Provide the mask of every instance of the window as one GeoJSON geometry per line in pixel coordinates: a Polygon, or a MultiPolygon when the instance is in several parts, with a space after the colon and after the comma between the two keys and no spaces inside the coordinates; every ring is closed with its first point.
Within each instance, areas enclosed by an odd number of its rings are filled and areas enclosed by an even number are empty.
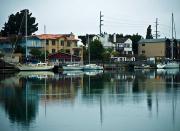
{"type": "Polygon", "coordinates": [[[49,40],[46,40],[46,45],[49,45],[49,40]]]}
{"type": "Polygon", "coordinates": [[[142,50],[142,54],[146,53],[144,52],[146,51],[142,50]]]}
{"type": "Polygon", "coordinates": [[[52,53],[55,53],[56,50],[54,49],[52,49],[52,53]]]}
{"type": "Polygon", "coordinates": [[[145,44],[142,44],[142,46],[145,46],[145,44]]]}
{"type": "Polygon", "coordinates": [[[62,39],[61,44],[61,46],[64,46],[64,41],[62,39]]]}
{"type": "Polygon", "coordinates": [[[71,42],[69,41],[67,41],[67,47],[70,47],[71,42]]]}
{"type": "Polygon", "coordinates": [[[52,40],[52,45],[55,45],[55,40],[52,40]]]}
{"type": "Polygon", "coordinates": [[[74,42],[74,46],[77,47],[77,42],[74,42]]]}

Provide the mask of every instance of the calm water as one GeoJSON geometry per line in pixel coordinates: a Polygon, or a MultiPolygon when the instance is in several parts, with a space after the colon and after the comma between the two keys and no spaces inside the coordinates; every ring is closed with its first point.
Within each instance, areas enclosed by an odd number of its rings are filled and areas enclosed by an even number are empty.
{"type": "Polygon", "coordinates": [[[179,70],[137,70],[129,72],[125,71],[113,72],[65,72],[57,74],[50,72],[20,72],[16,74],[0,75],[0,130],[3,131],[51,131],[96,131],[142,131],[180,131],[180,74],[179,70]]]}

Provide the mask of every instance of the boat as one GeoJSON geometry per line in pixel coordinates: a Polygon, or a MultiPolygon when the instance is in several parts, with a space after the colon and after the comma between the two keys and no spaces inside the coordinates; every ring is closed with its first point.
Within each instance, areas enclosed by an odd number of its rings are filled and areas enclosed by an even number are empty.
{"type": "Polygon", "coordinates": [[[179,63],[178,63],[172,60],[174,59],[173,54],[174,43],[173,45],[174,39],[173,35],[174,23],[174,18],[172,13],[172,35],[171,48],[171,60],[167,60],[169,61],[165,63],[161,63],[157,64],[157,68],[160,69],[168,69],[175,68],[179,68],[179,63]]]}
{"type": "Polygon", "coordinates": [[[41,62],[34,64],[30,63],[24,64],[19,64],[15,66],[21,71],[45,71],[52,70],[54,67],[54,65],[48,65],[48,63],[42,63],[41,62]]]}
{"type": "Polygon", "coordinates": [[[94,64],[86,64],[88,65],[84,65],[83,70],[103,70],[103,66],[101,66],[94,64]]]}
{"type": "Polygon", "coordinates": [[[175,68],[179,68],[179,63],[173,61],[169,61],[169,62],[162,64],[164,63],[161,63],[157,64],[157,68],[160,69],[168,69],[175,68]]]}
{"type": "MultiPolygon", "coordinates": [[[[46,61],[46,54],[45,56],[45,62],[44,63],[40,62],[35,64],[31,63],[20,64],[20,63],[16,65],[16,68],[21,71],[45,71],[52,70],[54,67],[54,65],[49,65],[46,61]]],[[[25,35],[26,47],[26,59],[27,57],[27,9],[25,12],[26,17],[25,28],[25,33],[26,31],[25,35]]],[[[45,47],[45,51],[46,53],[46,49],[45,47]]]]}
{"type": "Polygon", "coordinates": [[[87,64],[83,66],[83,70],[103,70],[104,69],[103,66],[100,66],[95,64],[91,64],[90,61],[90,49],[89,38],[89,34],[88,37],[88,53],[89,51],[88,55],[89,59],[89,64],[87,64]]]}
{"type": "Polygon", "coordinates": [[[69,65],[62,66],[63,70],[83,70],[83,66],[82,66],[78,64],[67,64],[69,65]]]}
{"type": "Polygon", "coordinates": [[[134,69],[148,69],[153,68],[149,65],[144,64],[135,66],[134,65],[134,69]]]}

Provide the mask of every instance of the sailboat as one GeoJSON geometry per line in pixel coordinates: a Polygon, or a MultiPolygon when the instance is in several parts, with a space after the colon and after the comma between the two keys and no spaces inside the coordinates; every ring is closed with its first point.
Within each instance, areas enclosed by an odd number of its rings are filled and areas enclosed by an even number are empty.
{"type": "MultiPolygon", "coordinates": [[[[44,63],[40,62],[35,64],[31,63],[20,64],[16,65],[17,69],[19,69],[21,71],[43,71],[52,70],[54,67],[54,65],[50,65],[46,62],[46,58],[45,57],[45,62],[44,63]]],[[[26,49],[26,59],[27,57],[27,10],[25,10],[26,21],[25,22],[25,35],[26,49]]],[[[46,49],[45,47],[45,51],[46,53],[46,49]]],[[[46,44],[45,45],[46,47],[46,44]]]]}
{"type": "Polygon", "coordinates": [[[89,35],[88,37],[88,48],[89,54],[88,52],[89,60],[89,64],[84,65],[83,70],[103,70],[104,69],[103,66],[100,66],[95,64],[91,64],[90,61],[90,48],[89,39],[89,35]]]}
{"type": "Polygon", "coordinates": [[[173,60],[174,59],[173,55],[173,51],[174,45],[173,44],[174,40],[173,33],[174,21],[173,12],[172,14],[172,35],[171,48],[171,58],[172,60],[167,62],[168,63],[161,63],[157,64],[157,68],[160,69],[176,68],[179,68],[179,63],[178,63],[174,61],[173,60]]]}
{"type": "Polygon", "coordinates": [[[66,65],[62,66],[63,70],[82,70],[83,68],[83,66],[79,64],[74,64],[76,63],[72,64],[72,53],[71,55],[71,64],[66,65]]]}

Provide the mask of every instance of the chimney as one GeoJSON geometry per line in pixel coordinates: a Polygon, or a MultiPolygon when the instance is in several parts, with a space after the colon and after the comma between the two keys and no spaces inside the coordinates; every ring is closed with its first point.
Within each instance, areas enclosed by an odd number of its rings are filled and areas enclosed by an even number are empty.
{"type": "Polygon", "coordinates": [[[113,37],[113,43],[116,43],[116,34],[114,32],[113,37]]]}

